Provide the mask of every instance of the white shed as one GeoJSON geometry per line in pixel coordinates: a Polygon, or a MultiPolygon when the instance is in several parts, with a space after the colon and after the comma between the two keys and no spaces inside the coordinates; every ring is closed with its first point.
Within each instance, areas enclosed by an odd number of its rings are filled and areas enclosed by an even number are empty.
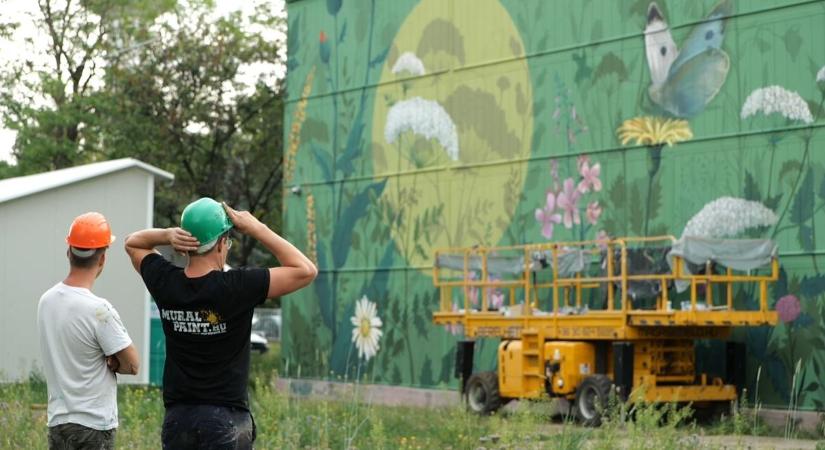
{"type": "Polygon", "coordinates": [[[154,180],[173,180],[172,174],[131,158],[124,158],[34,175],[0,180],[0,381],[25,379],[31,371],[42,369],[36,319],[37,305],[41,294],[68,274],[66,237],[72,220],[83,212],[96,211],[106,216],[117,239],[108,252],[106,267],[92,289],[94,293],[110,301],[119,313],[141,357],[141,368],[138,376],[123,376],[121,380],[128,383],[147,383],[149,374],[149,323],[150,297],[123,249],[123,239],[131,232],[153,226],[154,180]]]}

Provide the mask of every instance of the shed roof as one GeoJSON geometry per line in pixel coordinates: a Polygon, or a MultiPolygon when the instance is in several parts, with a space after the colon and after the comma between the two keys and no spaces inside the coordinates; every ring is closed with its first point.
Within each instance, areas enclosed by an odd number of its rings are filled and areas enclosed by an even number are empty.
{"type": "Polygon", "coordinates": [[[0,203],[2,203],[19,198],[104,175],[132,168],[139,168],[159,177],[169,180],[173,180],[175,175],[133,158],[123,158],[102,162],[89,164],[43,173],[0,180],[0,203]]]}

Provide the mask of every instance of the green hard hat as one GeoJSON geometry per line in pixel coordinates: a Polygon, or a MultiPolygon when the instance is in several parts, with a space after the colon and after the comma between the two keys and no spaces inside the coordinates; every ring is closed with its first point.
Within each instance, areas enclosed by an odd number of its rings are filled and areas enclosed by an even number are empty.
{"type": "Polygon", "coordinates": [[[181,217],[181,228],[189,232],[199,241],[200,245],[197,252],[199,253],[209,250],[218,238],[233,227],[232,223],[221,204],[209,197],[203,197],[187,205],[183,211],[181,217]]]}

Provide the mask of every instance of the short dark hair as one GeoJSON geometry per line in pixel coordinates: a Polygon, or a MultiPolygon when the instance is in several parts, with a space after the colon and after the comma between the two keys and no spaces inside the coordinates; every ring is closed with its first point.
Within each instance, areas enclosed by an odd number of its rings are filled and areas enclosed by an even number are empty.
{"type": "Polygon", "coordinates": [[[227,231],[223,233],[215,239],[214,243],[210,249],[202,253],[197,253],[197,251],[190,251],[188,256],[202,256],[207,255],[215,251],[221,239],[229,239],[231,230],[227,230],[227,231]]]}
{"type": "MultiPolygon", "coordinates": [[[[95,249],[91,255],[87,257],[81,257],[75,254],[72,250],[73,248],[70,248],[68,253],[69,257],[70,266],[74,268],[85,269],[91,268],[98,264],[99,260],[108,248],[104,247],[103,248],[95,249]]],[[[74,247],[77,251],[86,252],[93,249],[86,249],[74,247]]]]}

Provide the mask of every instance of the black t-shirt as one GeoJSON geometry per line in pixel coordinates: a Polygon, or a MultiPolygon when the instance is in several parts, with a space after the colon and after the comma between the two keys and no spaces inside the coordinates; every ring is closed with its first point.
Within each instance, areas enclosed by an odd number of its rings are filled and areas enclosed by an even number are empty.
{"type": "Polygon", "coordinates": [[[247,385],[249,372],[251,323],[254,307],[266,299],[269,286],[269,271],[265,269],[244,269],[222,272],[215,270],[201,277],[187,278],[182,268],[175,266],[157,254],[150,254],[143,259],[140,267],[143,280],[159,309],[166,341],[166,357],[163,379],[163,394],[165,407],[177,404],[206,404],[228,406],[248,409],[247,385]]]}

